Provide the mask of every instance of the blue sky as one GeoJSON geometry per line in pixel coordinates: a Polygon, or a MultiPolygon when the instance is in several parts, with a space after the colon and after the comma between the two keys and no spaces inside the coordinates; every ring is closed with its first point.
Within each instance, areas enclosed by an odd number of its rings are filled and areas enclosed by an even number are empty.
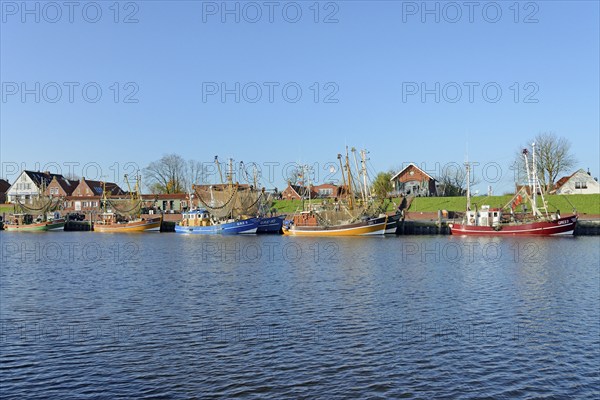
{"type": "Polygon", "coordinates": [[[478,2],[471,11],[464,2],[426,2],[431,14],[424,13],[423,2],[380,1],[296,2],[226,2],[231,14],[224,13],[223,2],[168,1],[111,2],[77,2],[72,11],[62,3],[28,2],[29,15],[20,2],[2,2],[0,69],[2,92],[0,116],[2,176],[15,179],[14,166],[59,165],[64,173],[71,164],[78,175],[113,177],[132,170],[131,163],[142,167],[168,153],[177,153],[186,158],[211,163],[215,155],[249,163],[279,163],[273,181],[266,186],[284,186],[283,165],[297,162],[319,164],[321,181],[346,144],[368,149],[372,171],[386,170],[414,161],[435,176],[447,163],[464,163],[468,146],[468,159],[479,163],[480,192],[492,185],[495,193],[511,190],[515,175],[508,169],[518,148],[539,132],[550,131],[569,138],[579,166],[600,176],[599,75],[599,3],[595,1],[571,1],[509,2],[478,2]],[[231,91],[222,98],[222,88],[231,91]],[[503,172],[497,179],[497,164],[503,172]]]}

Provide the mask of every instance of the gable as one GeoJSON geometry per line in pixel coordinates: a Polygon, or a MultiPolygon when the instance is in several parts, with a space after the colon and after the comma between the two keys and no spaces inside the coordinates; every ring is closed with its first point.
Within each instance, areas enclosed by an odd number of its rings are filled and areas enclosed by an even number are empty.
{"type": "Polygon", "coordinates": [[[398,180],[403,182],[416,180],[417,181],[421,181],[426,180],[431,181],[435,181],[435,179],[413,163],[411,163],[394,175],[390,180],[393,181],[398,180]]]}

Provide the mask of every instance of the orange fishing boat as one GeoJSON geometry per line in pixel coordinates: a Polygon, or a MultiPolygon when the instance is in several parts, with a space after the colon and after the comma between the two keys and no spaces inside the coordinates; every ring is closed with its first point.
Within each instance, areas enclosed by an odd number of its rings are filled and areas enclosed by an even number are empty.
{"type": "Polygon", "coordinates": [[[139,192],[141,177],[137,177],[135,188],[131,191],[127,175],[125,175],[125,180],[128,186],[130,195],[130,199],[119,200],[125,203],[120,205],[118,200],[108,198],[104,182],[103,185],[103,200],[102,198],[103,211],[100,215],[100,219],[94,222],[93,227],[93,231],[104,233],[160,231],[162,220],[162,215],[158,217],[142,218],[140,214],[142,202],[139,192]],[[109,205],[111,209],[106,209],[109,205]],[[112,211],[114,208],[117,212],[112,211]]]}

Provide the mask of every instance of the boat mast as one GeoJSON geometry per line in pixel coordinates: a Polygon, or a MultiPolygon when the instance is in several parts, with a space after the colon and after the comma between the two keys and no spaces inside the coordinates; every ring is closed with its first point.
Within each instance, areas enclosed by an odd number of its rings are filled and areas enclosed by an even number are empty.
{"type": "Polygon", "coordinates": [[[470,163],[467,161],[465,164],[467,177],[466,186],[467,206],[467,211],[470,211],[471,209],[470,189],[470,163]]]}
{"type": "Polygon", "coordinates": [[[537,174],[535,150],[535,142],[531,143],[532,149],[532,210],[535,216],[536,215],[540,212],[537,209],[537,174]]]}
{"type": "Polygon", "coordinates": [[[352,210],[353,208],[353,192],[352,183],[351,168],[349,163],[348,146],[346,146],[346,166],[348,177],[348,201],[349,209],[352,210]]]}
{"type": "Polygon", "coordinates": [[[228,170],[227,179],[230,189],[233,185],[233,160],[234,159],[230,158],[229,159],[228,170]]]}
{"type": "Polygon", "coordinates": [[[365,194],[365,202],[369,196],[370,198],[370,193],[368,189],[368,183],[367,185],[368,180],[366,164],[367,158],[366,160],[366,155],[367,151],[363,149],[362,151],[361,149],[361,157],[362,169],[363,179],[365,194]]]}
{"type": "Polygon", "coordinates": [[[346,184],[346,180],[345,176],[344,171],[342,160],[342,156],[339,152],[337,156],[337,157],[339,161],[340,167],[340,171],[342,176],[344,188],[345,187],[347,188],[346,184]]]}
{"type": "MultiPolygon", "coordinates": [[[[355,165],[356,170],[359,177],[360,177],[361,171],[359,168],[357,159],[356,154],[356,148],[353,147],[352,146],[351,151],[353,154],[355,165]]],[[[363,187],[359,179],[359,185],[361,193],[361,196],[364,202],[366,203],[366,195],[363,187]]]]}
{"type": "Polygon", "coordinates": [[[104,181],[102,181],[103,194],[102,197],[103,209],[103,213],[105,213],[107,212],[106,205],[107,201],[106,192],[106,185],[105,187],[106,182],[104,181]]]}
{"type": "Polygon", "coordinates": [[[220,178],[221,185],[222,184],[224,184],[222,173],[222,172],[219,161],[218,160],[218,156],[215,156],[215,160],[214,158],[215,163],[217,166],[220,178]]]}

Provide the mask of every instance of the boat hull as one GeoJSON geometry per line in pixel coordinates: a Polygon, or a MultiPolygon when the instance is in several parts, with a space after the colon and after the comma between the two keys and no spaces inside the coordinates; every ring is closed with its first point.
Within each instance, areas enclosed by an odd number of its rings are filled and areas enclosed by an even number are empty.
{"type": "Polygon", "coordinates": [[[568,235],[572,235],[575,229],[577,221],[577,216],[573,215],[552,221],[543,221],[511,225],[500,225],[499,229],[487,226],[473,226],[461,224],[449,224],[451,235],[476,235],[499,236],[511,235],[534,236],[568,235]]]}
{"type": "Polygon", "coordinates": [[[8,231],[19,232],[36,232],[47,231],[64,230],[65,220],[61,218],[56,220],[37,223],[19,225],[17,224],[4,224],[4,230],[8,231]]]}
{"type": "Polygon", "coordinates": [[[42,223],[37,223],[20,225],[14,224],[4,224],[4,231],[19,232],[37,232],[48,231],[48,226],[45,221],[42,223]]]}
{"type": "Polygon", "coordinates": [[[371,219],[352,224],[322,227],[318,226],[296,226],[294,225],[287,229],[284,229],[284,234],[294,236],[357,236],[378,235],[382,235],[385,233],[388,216],[371,219]]]}
{"type": "Polygon", "coordinates": [[[243,220],[208,226],[182,226],[178,224],[175,227],[175,232],[185,234],[202,234],[207,235],[222,234],[226,235],[233,234],[252,234],[256,233],[259,225],[260,218],[252,218],[243,220]]]}
{"type": "Polygon", "coordinates": [[[49,232],[50,231],[64,230],[64,227],[66,223],[66,219],[60,218],[62,219],[57,219],[52,221],[48,221],[47,224],[49,232]]]}
{"type": "Polygon", "coordinates": [[[401,215],[399,214],[396,214],[388,216],[387,226],[386,224],[385,234],[397,234],[397,232],[400,222],[401,215]]]}
{"type": "Polygon", "coordinates": [[[122,224],[94,224],[93,229],[95,232],[106,233],[129,232],[137,232],[156,231],[160,231],[161,224],[163,219],[159,217],[160,218],[156,218],[144,219],[139,221],[135,221],[122,224]]]}
{"type": "Polygon", "coordinates": [[[285,215],[281,216],[273,217],[266,217],[260,218],[259,224],[256,233],[259,234],[280,234],[282,231],[283,224],[285,217],[285,215]]]}

